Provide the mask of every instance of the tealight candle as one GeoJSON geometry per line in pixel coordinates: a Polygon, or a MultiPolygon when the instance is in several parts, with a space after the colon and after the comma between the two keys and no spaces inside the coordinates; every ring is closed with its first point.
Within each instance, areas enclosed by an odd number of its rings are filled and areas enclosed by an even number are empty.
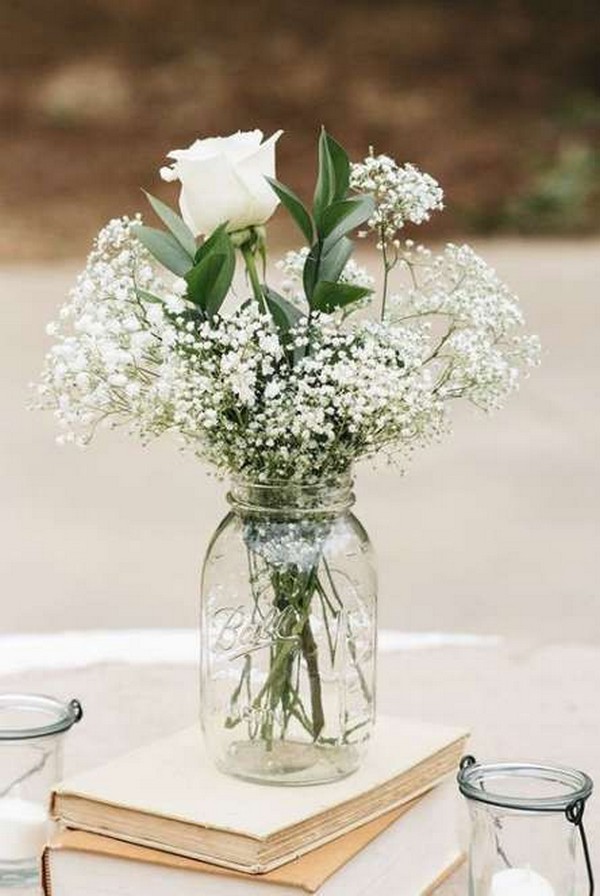
{"type": "Polygon", "coordinates": [[[490,890],[490,896],[556,896],[554,889],[548,881],[541,875],[529,868],[508,868],[497,872],[493,875],[490,890]]]}
{"type": "Polygon", "coordinates": [[[42,806],[34,802],[14,797],[7,797],[0,800],[0,861],[19,861],[35,859],[40,856],[46,843],[49,830],[49,816],[42,806]]]}

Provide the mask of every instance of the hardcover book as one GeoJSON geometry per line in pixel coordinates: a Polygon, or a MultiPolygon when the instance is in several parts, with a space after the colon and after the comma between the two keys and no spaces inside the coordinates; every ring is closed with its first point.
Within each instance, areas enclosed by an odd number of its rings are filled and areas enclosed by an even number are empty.
{"type": "Polygon", "coordinates": [[[363,766],[353,775],[329,784],[298,788],[268,787],[235,779],[218,772],[205,754],[200,729],[195,726],[132,752],[97,769],[78,775],[57,786],[53,794],[53,815],[66,826],[252,873],[265,873],[407,803],[435,786],[457,767],[467,733],[459,729],[385,716],[378,719],[378,728],[363,766]]]}
{"type": "Polygon", "coordinates": [[[61,831],[46,850],[43,862],[45,896],[104,896],[118,892],[120,896],[133,896],[172,893],[182,896],[253,896],[305,896],[312,893],[321,896],[358,896],[368,892],[370,896],[420,896],[433,891],[462,861],[455,816],[457,798],[455,784],[451,781],[436,787],[420,798],[375,819],[291,862],[264,874],[253,875],[80,831],[61,831]]]}

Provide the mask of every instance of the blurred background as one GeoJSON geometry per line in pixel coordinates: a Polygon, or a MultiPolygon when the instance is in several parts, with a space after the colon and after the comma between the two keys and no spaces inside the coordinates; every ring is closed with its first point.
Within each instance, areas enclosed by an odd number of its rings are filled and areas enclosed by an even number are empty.
{"type": "MultiPolygon", "coordinates": [[[[520,293],[531,328],[543,337],[544,363],[505,411],[486,420],[470,408],[459,412],[455,437],[418,458],[407,474],[358,472],[358,508],[380,553],[382,625],[410,630],[535,635],[544,639],[599,640],[596,569],[600,477],[598,466],[598,283],[600,279],[600,8],[595,0],[438,0],[291,0],[215,3],[198,0],[2,0],[0,7],[0,322],[0,396],[4,422],[0,456],[4,492],[0,513],[1,632],[103,627],[192,626],[196,621],[199,564],[209,536],[225,509],[224,486],[166,442],[146,450],[122,436],[106,434],[85,454],[55,446],[53,419],[25,411],[28,382],[36,378],[48,340],[43,331],[83,262],[92,237],[109,217],[142,209],[141,186],[174,203],[175,190],[157,179],[166,152],[203,136],[253,128],[287,131],[279,144],[278,175],[306,196],[313,186],[316,136],[322,122],[358,159],[373,147],[431,172],[445,187],[447,210],[419,233],[419,240],[469,239],[520,293]]],[[[292,236],[280,212],[273,225],[276,246],[292,236]]]]}
{"type": "Polygon", "coordinates": [[[139,186],[154,186],[158,167],[168,149],[187,145],[196,134],[221,134],[260,126],[267,134],[283,126],[289,137],[280,144],[280,172],[301,191],[309,189],[313,177],[315,134],[323,122],[356,158],[366,154],[369,145],[419,163],[443,182],[448,196],[448,212],[436,221],[436,234],[481,233],[579,234],[597,231],[600,224],[600,15],[597,0],[362,0],[230,0],[226,6],[201,0],[51,0],[2,0],[0,7],[0,59],[2,63],[0,165],[3,180],[0,249],[5,258],[70,257],[85,250],[100,220],[140,208],[139,186]]]}

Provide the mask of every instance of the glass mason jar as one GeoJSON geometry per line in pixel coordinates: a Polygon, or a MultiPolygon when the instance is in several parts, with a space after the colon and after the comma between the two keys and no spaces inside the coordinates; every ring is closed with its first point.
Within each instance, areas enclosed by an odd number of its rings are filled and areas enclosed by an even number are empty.
{"type": "Polygon", "coordinates": [[[458,777],[459,787],[468,802],[471,821],[471,835],[469,855],[469,896],[582,896],[593,891],[593,880],[583,822],[583,809],[593,787],[591,779],[581,771],[564,767],[517,763],[479,764],[471,757],[464,757],[458,777]]]}
{"type": "Polygon", "coordinates": [[[350,474],[330,484],[303,487],[290,484],[259,484],[239,479],[233,482],[228,498],[231,510],[219,526],[209,546],[203,570],[201,629],[202,655],[201,713],[205,740],[218,767],[224,772],[259,782],[296,785],[326,782],[348,775],[358,767],[366,751],[375,715],[376,579],[372,549],[365,530],[350,510],[354,500],[350,474]]]}
{"type": "Polygon", "coordinates": [[[0,694],[0,887],[21,887],[36,883],[39,878],[41,854],[49,835],[50,827],[48,810],[51,789],[62,775],[62,752],[63,736],[82,716],[81,704],[76,700],[65,703],[48,696],[21,694],[0,694]]]}

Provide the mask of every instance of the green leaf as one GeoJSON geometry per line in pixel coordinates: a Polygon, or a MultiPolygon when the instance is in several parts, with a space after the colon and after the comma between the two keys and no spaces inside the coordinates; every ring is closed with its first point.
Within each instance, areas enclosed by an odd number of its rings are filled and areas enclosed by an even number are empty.
{"type": "Polygon", "coordinates": [[[188,298],[208,313],[215,286],[222,274],[226,261],[226,256],[221,253],[213,253],[192,268],[186,276],[188,287],[188,298]]]}
{"type": "Polygon", "coordinates": [[[197,247],[195,238],[193,234],[181,217],[177,214],[168,206],[160,200],[147,192],[143,191],[155,212],[163,222],[184,250],[189,254],[191,259],[193,260],[197,247]]]}
{"type": "Polygon", "coordinates": [[[339,308],[346,306],[353,303],[370,294],[373,291],[367,288],[343,283],[334,283],[322,280],[317,284],[312,298],[311,307],[316,310],[322,311],[326,313],[331,313],[339,308]]]}
{"type": "Polygon", "coordinates": [[[290,329],[294,326],[303,315],[301,311],[282,296],[264,284],[263,289],[265,300],[276,326],[281,333],[288,333],[290,329]]]}
{"type": "Polygon", "coordinates": [[[226,229],[229,222],[225,222],[216,228],[210,236],[208,236],[196,251],[194,258],[196,264],[209,254],[214,250],[223,251],[224,241],[227,240],[230,244],[231,241],[226,229]]]}
{"type": "Polygon", "coordinates": [[[187,273],[186,278],[188,285],[188,295],[191,300],[202,308],[210,317],[218,312],[230,288],[235,269],[235,255],[231,241],[227,240],[218,251],[209,252],[187,273]]]}
{"type": "Polygon", "coordinates": [[[202,244],[196,251],[194,267],[187,278],[190,298],[202,307],[208,315],[216,314],[221,306],[230,288],[235,270],[235,251],[230,236],[227,232],[227,221],[217,228],[202,244]],[[205,266],[210,258],[216,256],[221,256],[219,263],[205,266]]]}
{"type": "Polygon", "coordinates": [[[346,237],[342,237],[326,253],[322,255],[319,267],[319,275],[321,279],[332,282],[337,282],[352,253],[353,247],[353,242],[346,237]]]}
{"type": "Polygon", "coordinates": [[[311,244],[313,239],[313,223],[310,215],[302,202],[292,190],[285,185],[273,178],[265,177],[280,200],[282,204],[291,215],[303,234],[309,244],[311,244]]]}
{"type": "Polygon", "coordinates": [[[159,230],[142,225],[134,225],[132,231],[134,235],[163,266],[182,278],[189,271],[193,264],[193,260],[176,239],[169,233],[165,233],[159,230]]]}
{"type": "Polygon", "coordinates": [[[318,176],[314,199],[314,215],[318,227],[321,222],[322,215],[331,203],[343,200],[346,196],[349,188],[350,164],[347,154],[343,147],[322,128],[319,140],[318,161],[318,176]]]}
{"type": "Polygon", "coordinates": [[[303,268],[303,285],[306,297],[310,304],[315,287],[318,281],[319,270],[321,254],[321,246],[317,243],[311,247],[303,268]]]}
{"type": "Polygon", "coordinates": [[[314,197],[313,211],[317,226],[319,226],[321,217],[324,211],[334,199],[335,195],[335,170],[328,143],[327,134],[323,127],[320,135],[318,147],[318,174],[314,197]]]}
{"type": "Polygon", "coordinates": [[[208,314],[212,315],[218,312],[230,289],[235,271],[235,252],[229,238],[227,244],[227,249],[224,254],[225,258],[220,272],[215,281],[210,293],[210,297],[206,309],[208,314]]]}
{"type": "Polygon", "coordinates": [[[154,304],[162,304],[163,300],[159,297],[151,293],[136,286],[135,289],[136,294],[139,299],[144,302],[154,304]]]}
{"type": "Polygon", "coordinates": [[[350,164],[348,156],[344,148],[333,138],[328,134],[326,134],[327,145],[334,171],[335,182],[334,199],[339,200],[344,199],[348,191],[350,175],[350,164]]]}
{"type": "Polygon", "coordinates": [[[374,209],[374,201],[372,196],[366,195],[354,198],[335,202],[324,211],[321,224],[321,236],[323,240],[323,245],[326,252],[344,235],[358,227],[372,216],[374,209]]]}
{"type": "Polygon", "coordinates": [[[265,301],[270,312],[291,365],[295,364],[304,354],[304,348],[292,346],[290,336],[290,331],[303,316],[302,312],[277,292],[264,285],[263,290],[265,301]]]}

